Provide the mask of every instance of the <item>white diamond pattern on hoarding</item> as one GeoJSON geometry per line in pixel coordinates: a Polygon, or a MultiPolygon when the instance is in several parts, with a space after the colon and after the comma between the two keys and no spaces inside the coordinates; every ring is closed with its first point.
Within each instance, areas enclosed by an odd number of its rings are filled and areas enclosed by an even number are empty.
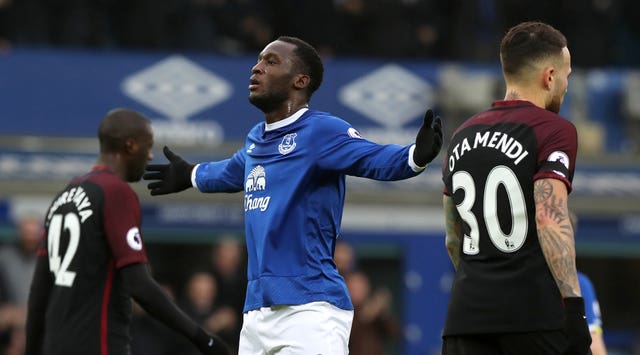
{"type": "Polygon", "coordinates": [[[212,72],[181,56],[175,55],[161,61],[126,78],[122,84],[122,90],[128,96],[150,107],[175,120],[184,120],[198,112],[215,105],[229,98],[232,94],[232,87],[227,81],[212,72]]]}
{"type": "Polygon", "coordinates": [[[423,114],[427,107],[433,103],[434,90],[431,84],[423,80],[415,74],[395,64],[388,64],[344,86],[339,92],[339,100],[346,106],[364,115],[382,125],[389,127],[400,127],[413,120],[418,116],[423,114]]]}

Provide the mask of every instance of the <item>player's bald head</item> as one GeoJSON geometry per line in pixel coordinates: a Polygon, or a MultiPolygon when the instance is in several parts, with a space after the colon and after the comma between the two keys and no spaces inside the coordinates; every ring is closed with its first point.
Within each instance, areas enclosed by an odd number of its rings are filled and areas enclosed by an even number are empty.
{"type": "Polygon", "coordinates": [[[138,139],[149,134],[150,121],[143,115],[135,110],[119,108],[110,111],[103,119],[98,129],[98,135],[100,143],[100,149],[101,153],[113,153],[123,151],[127,139],[138,139]]]}

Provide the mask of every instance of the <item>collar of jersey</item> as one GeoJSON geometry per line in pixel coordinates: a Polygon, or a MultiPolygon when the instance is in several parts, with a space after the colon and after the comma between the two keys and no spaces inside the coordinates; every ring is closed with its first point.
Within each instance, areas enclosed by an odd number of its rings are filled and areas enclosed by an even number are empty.
{"type": "Polygon", "coordinates": [[[266,123],[265,126],[265,131],[270,131],[278,129],[286,126],[293,123],[299,119],[308,109],[307,107],[303,107],[296,112],[292,115],[282,120],[272,123],[266,123]]]}
{"type": "Polygon", "coordinates": [[[495,108],[511,106],[529,105],[533,105],[530,101],[526,100],[498,100],[494,102],[492,106],[495,108]]]}
{"type": "Polygon", "coordinates": [[[92,171],[96,172],[97,171],[106,171],[111,172],[111,169],[107,166],[103,164],[97,164],[93,166],[92,171]]]}

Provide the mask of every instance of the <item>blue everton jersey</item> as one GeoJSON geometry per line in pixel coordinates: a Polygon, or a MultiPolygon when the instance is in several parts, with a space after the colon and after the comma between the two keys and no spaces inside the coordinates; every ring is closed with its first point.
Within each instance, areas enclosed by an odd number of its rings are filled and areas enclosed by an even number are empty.
{"type": "Polygon", "coordinates": [[[246,241],[248,252],[248,283],[244,312],[266,306],[303,304],[318,301],[326,301],[342,309],[353,309],[344,280],[339,274],[333,260],[336,239],[339,235],[345,195],[345,176],[350,175],[380,180],[398,180],[412,177],[422,172],[409,157],[415,146],[381,145],[361,138],[357,131],[346,122],[327,113],[303,109],[287,119],[271,124],[260,123],[251,130],[242,149],[238,150],[229,160],[198,164],[193,176],[194,185],[202,192],[231,192],[244,191],[246,241]]]}

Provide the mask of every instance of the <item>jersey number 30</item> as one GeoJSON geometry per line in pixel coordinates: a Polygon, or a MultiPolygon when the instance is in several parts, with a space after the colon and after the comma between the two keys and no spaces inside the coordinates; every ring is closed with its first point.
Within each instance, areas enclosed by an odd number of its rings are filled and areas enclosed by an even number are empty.
{"type": "MultiPolygon", "coordinates": [[[[525,242],[528,226],[528,220],[524,195],[520,184],[514,172],[506,166],[497,166],[488,174],[484,189],[482,209],[483,216],[489,238],[496,248],[507,253],[517,251],[525,242]],[[512,214],[512,228],[509,234],[503,232],[498,219],[498,189],[501,186],[505,187],[512,214]]],[[[458,171],[452,175],[452,182],[454,193],[460,189],[464,190],[464,200],[456,206],[461,217],[470,227],[469,235],[464,235],[462,251],[468,255],[475,255],[479,253],[479,243],[480,233],[477,216],[472,212],[472,208],[476,202],[476,184],[471,174],[465,171],[458,171]]]]}
{"type": "Polygon", "coordinates": [[[70,264],[73,259],[78,248],[80,236],[80,222],[78,216],[73,213],[67,213],[66,215],[56,214],[51,218],[48,231],[48,245],[49,267],[50,271],[54,273],[55,277],[55,284],[61,286],[72,287],[76,273],[68,270],[70,264]],[[68,231],[69,241],[66,251],[62,257],[60,254],[60,241],[63,230],[68,231]]]}

